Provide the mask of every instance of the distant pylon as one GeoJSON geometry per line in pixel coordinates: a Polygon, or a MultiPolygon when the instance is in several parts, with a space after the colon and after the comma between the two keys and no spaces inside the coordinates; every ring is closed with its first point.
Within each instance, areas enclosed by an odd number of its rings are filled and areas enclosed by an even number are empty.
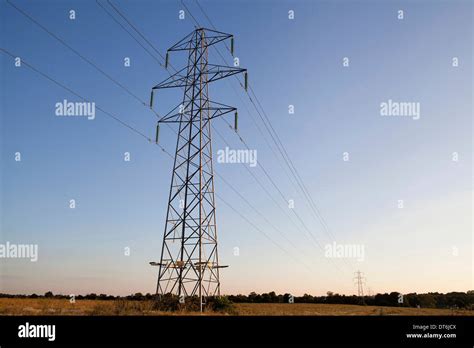
{"type": "Polygon", "coordinates": [[[166,294],[177,295],[182,303],[190,296],[199,296],[201,311],[206,297],[220,295],[220,286],[219,269],[225,267],[219,264],[217,242],[217,234],[211,135],[211,120],[228,113],[236,112],[236,108],[209,100],[209,83],[243,72],[247,82],[246,69],[217,65],[208,63],[208,47],[228,39],[233,43],[232,35],[204,28],[198,28],[170,48],[166,54],[166,66],[168,66],[169,53],[173,51],[188,51],[187,66],[154,87],[151,93],[150,107],[153,107],[154,92],[160,89],[171,88],[184,88],[183,101],[158,121],[156,136],[157,143],[160,123],[178,123],[179,127],[174,162],[160,262],[150,263],[159,267],[156,293],[160,297],[166,294]]]}
{"type": "Polygon", "coordinates": [[[355,272],[356,276],[355,275],[354,279],[357,283],[358,289],[358,295],[361,299],[363,303],[364,301],[364,297],[363,284],[365,281],[365,277],[363,277],[363,273],[358,270],[359,271],[355,272]]]}

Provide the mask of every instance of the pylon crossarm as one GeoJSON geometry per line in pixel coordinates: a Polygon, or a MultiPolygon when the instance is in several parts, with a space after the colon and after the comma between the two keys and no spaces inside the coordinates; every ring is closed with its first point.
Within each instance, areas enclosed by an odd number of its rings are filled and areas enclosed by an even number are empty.
{"type": "Polygon", "coordinates": [[[237,74],[242,73],[243,73],[248,70],[246,69],[236,67],[222,66],[220,65],[208,64],[206,70],[202,73],[206,73],[209,77],[207,82],[211,82],[237,74]]]}
{"type": "Polygon", "coordinates": [[[192,32],[168,49],[168,51],[178,51],[185,50],[189,49],[190,44],[194,35],[194,32],[192,32]]]}
{"type": "Polygon", "coordinates": [[[171,88],[184,87],[186,86],[187,76],[181,74],[186,71],[187,67],[185,67],[169,77],[163,81],[152,88],[153,90],[158,89],[171,88]]]}
{"type": "MultiPolygon", "coordinates": [[[[238,110],[234,107],[216,102],[210,101],[206,104],[207,106],[199,108],[198,111],[207,113],[205,114],[210,116],[204,117],[203,120],[210,120],[224,115],[228,113],[238,110]]],[[[161,118],[158,122],[161,123],[178,123],[182,121],[182,116],[186,115],[190,116],[188,110],[184,109],[181,104],[173,109],[167,114],[161,118]]],[[[191,122],[200,122],[200,119],[196,119],[191,122]]]]}
{"type": "Polygon", "coordinates": [[[186,269],[187,267],[186,263],[183,261],[178,261],[174,262],[164,262],[160,263],[156,262],[150,262],[149,264],[153,266],[157,266],[169,268],[182,269],[186,269]]]}
{"type": "Polygon", "coordinates": [[[214,262],[208,261],[210,262],[194,262],[194,267],[197,269],[201,268],[202,269],[206,268],[210,269],[225,268],[230,267],[227,265],[218,265],[214,262]]]}
{"type": "Polygon", "coordinates": [[[212,115],[205,119],[209,120],[212,119],[225,115],[225,114],[233,112],[237,110],[235,107],[229,107],[225,108],[220,108],[210,109],[208,110],[213,112],[212,115]]]}
{"type": "Polygon", "coordinates": [[[196,33],[203,32],[203,36],[204,36],[206,40],[204,45],[203,43],[203,47],[208,47],[212,45],[216,44],[224,40],[232,38],[232,35],[225,33],[205,28],[201,28],[194,31],[168,49],[168,51],[185,51],[194,49],[195,37],[196,33]]]}
{"type": "MultiPolygon", "coordinates": [[[[207,68],[198,75],[196,79],[198,79],[201,75],[203,76],[208,75],[207,83],[215,81],[237,74],[246,72],[248,70],[242,68],[207,64],[207,68]]],[[[158,89],[173,88],[184,88],[189,84],[188,77],[180,74],[188,68],[184,68],[179,71],[157,85],[152,88],[154,90],[158,89]]]]}

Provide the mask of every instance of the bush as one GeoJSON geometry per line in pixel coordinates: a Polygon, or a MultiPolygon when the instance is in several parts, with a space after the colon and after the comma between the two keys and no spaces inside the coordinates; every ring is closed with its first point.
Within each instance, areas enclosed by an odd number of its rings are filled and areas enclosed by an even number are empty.
{"type": "Polygon", "coordinates": [[[214,311],[221,312],[225,312],[231,314],[235,314],[235,308],[233,302],[226,296],[219,296],[215,297],[209,298],[208,302],[208,306],[214,311]]]}
{"type": "Polygon", "coordinates": [[[156,299],[153,309],[161,311],[176,311],[188,309],[192,306],[192,298],[187,298],[184,303],[180,303],[178,295],[171,294],[167,294],[163,295],[156,299]]]}
{"type": "Polygon", "coordinates": [[[53,298],[54,296],[52,292],[50,291],[49,291],[45,293],[44,296],[46,298],[53,298]]]}
{"type": "MultiPolygon", "coordinates": [[[[157,299],[153,307],[154,310],[173,312],[179,311],[194,312],[200,312],[200,300],[198,296],[186,297],[184,303],[180,303],[178,295],[169,294],[161,295],[161,298],[157,299]]],[[[206,303],[203,304],[203,311],[209,311],[224,312],[234,314],[235,312],[233,303],[227,296],[213,297],[206,298],[206,303]]]]}

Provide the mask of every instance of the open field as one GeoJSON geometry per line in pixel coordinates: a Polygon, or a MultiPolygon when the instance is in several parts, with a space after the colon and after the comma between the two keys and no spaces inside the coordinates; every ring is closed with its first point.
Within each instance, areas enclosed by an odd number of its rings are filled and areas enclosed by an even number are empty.
{"type": "MultiPolygon", "coordinates": [[[[73,304],[65,299],[20,299],[0,298],[0,315],[200,315],[200,313],[192,312],[162,312],[153,310],[153,301],[104,300],[78,300],[73,304]]],[[[235,308],[235,315],[317,315],[353,316],[362,315],[468,315],[474,315],[474,311],[426,308],[387,307],[329,304],[305,304],[299,303],[293,304],[271,303],[236,303],[235,308]]],[[[212,312],[206,315],[226,315],[228,314],[212,312]]]]}
{"type": "Polygon", "coordinates": [[[474,311],[462,310],[458,310],[427,308],[390,307],[376,306],[368,306],[337,304],[311,304],[297,303],[293,304],[271,303],[243,303],[235,305],[239,315],[333,315],[340,316],[375,315],[474,315],[474,311]]]}

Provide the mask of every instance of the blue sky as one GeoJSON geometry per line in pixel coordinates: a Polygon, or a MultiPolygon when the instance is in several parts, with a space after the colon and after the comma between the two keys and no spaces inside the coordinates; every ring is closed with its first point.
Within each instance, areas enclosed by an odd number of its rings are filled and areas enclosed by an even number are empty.
{"type": "MultiPolygon", "coordinates": [[[[362,270],[372,291],[465,291],[472,288],[472,2],[464,1],[211,1],[199,2],[216,27],[235,36],[236,55],[249,73],[249,81],[338,243],[361,244],[365,246],[365,261],[327,259],[307,238],[303,229],[287,219],[240,164],[218,164],[214,167],[298,247],[288,246],[283,238],[217,177],[216,191],[289,253],[284,253],[217,199],[217,213],[221,263],[231,265],[221,275],[223,293],[266,291],[322,294],[327,291],[354,294],[353,271],[362,270]],[[421,103],[421,119],[380,116],[380,103],[390,100],[421,103]],[[309,271],[293,260],[295,256],[309,266],[309,271]],[[349,57],[350,67],[342,67],[342,57],[349,57]],[[295,20],[288,20],[288,10],[295,10],[295,20]],[[295,115],[288,115],[289,104],[295,105],[295,115]],[[404,20],[396,19],[399,9],[404,10],[404,20]],[[452,57],[458,57],[459,67],[452,67],[452,57]],[[348,152],[351,160],[343,162],[342,153],[348,152]],[[234,256],[233,247],[240,247],[240,256],[234,256]],[[460,154],[457,162],[452,161],[452,152],[460,154]],[[404,209],[397,208],[398,200],[404,200],[404,209]]],[[[39,262],[15,259],[0,259],[0,291],[18,293],[46,292],[123,294],[155,291],[156,273],[147,263],[159,259],[172,163],[158,148],[98,111],[95,119],[56,117],[55,103],[79,99],[24,66],[17,69],[12,58],[1,53],[1,242],[39,244],[39,262]],[[123,162],[124,151],[131,154],[131,162],[123,162]],[[22,162],[14,161],[14,152],[21,152],[22,162]],[[76,199],[76,209],[69,209],[69,199],[76,199]],[[124,247],[131,247],[131,256],[124,256],[124,247]]],[[[12,1],[146,102],[151,88],[168,76],[166,71],[93,1],[12,1]],[[131,67],[123,67],[124,56],[131,59],[131,67]],[[76,20],[68,19],[70,9],[76,10],[76,20]]],[[[5,2],[1,1],[1,46],[153,138],[155,115],[5,2]]],[[[259,165],[251,169],[284,209],[288,209],[261,171],[263,165],[322,245],[333,242],[310,212],[303,196],[291,183],[254,123],[265,129],[247,96],[233,78],[211,86],[211,99],[239,108],[239,132],[252,149],[257,149],[259,165]]],[[[113,1],[161,53],[195,28],[189,11],[183,21],[177,16],[184,8],[179,1],[128,1],[113,1]]],[[[182,100],[181,90],[157,93],[155,108],[162,115],[182,100]]],[[[244,147],[222,119],[213,124],[236,150],[244,147]]],[[[163,126],[160,143],[172,153],[177,135],[163,126]]],[[[210,26],[195,1],[184,0],[192,15],[204,26],[210,26]]],[[[173,54],[170,61],[177,66],[184,64],[183,55],[173,54]]],[[[222,149],[226,145],[214,134],[214,150],[222,149]]],[[[210,60],[221,63],[215,51],[211,51],[210,60]]],[[[231,57],[222,45],[220,50],[231,64],[231,57]]]]}

